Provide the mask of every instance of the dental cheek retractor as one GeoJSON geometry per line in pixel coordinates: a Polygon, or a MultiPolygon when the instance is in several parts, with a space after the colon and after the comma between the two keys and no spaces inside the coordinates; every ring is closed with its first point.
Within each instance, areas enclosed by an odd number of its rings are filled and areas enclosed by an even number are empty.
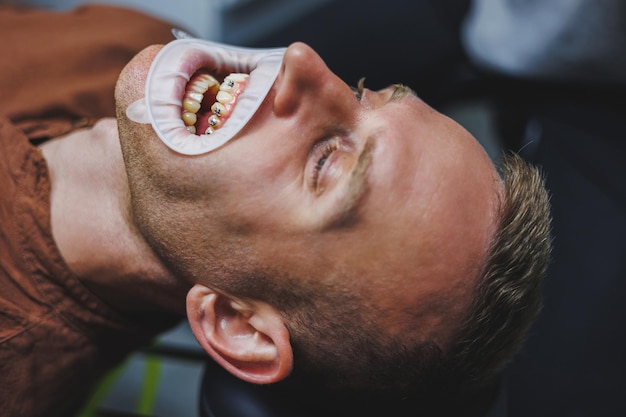
{"type": "Polygon", "coordinates": [[[150,124],[163,143],[176,152],[186,155],[196,155],[209,152],[223,145],[235,136],[249,121],[258,109],[271,88],[279,73],[286,48],[261,49],[236,47],[215,42],[187,37],[179,32],[174,32],[178,38],[164,46],[155,57],[147,75],[145,90],[145,96],[128,106],[126,114],[130,120],[139,123],[150,124]],[[238,96],[232,112],[223,125],[207,134],[197,134],[191,133],[182,118],[183,108],[182,100],[186,93],[186,87],[194,74],[201,69],[212,74],[226,75],[233,73],[242,73],[249,74],[244,90],[238,96]]]}

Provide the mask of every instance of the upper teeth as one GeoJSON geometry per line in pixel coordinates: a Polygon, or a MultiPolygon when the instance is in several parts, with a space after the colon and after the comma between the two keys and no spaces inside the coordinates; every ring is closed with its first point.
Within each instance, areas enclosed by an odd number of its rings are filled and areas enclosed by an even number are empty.
{"type": "Polygon", "coordinates": [[[225,119],[229,116],[231,112],[237,97],[242,92],[249,77],[249,74],[239,73],[232,73],[226,77],[221,84],[212,76],[208,74],[200,74],[194,77],[187,86],[182,102],[182,119],[188,131],[194,134],[196,134],[197,114],[200,110],[204,96],[208,93],[216,97],[216,101],[211,107],[213,114],[207,118],[208,127],[204,133],[208,134],[212,133],[223,123],[219,118],[225,119]]]}
{"type": "MultiPolygon", "coordinates": [[[[185,38],[175,40],[167,44],[157,53],[147,73],[144,96],[140,97],[126,108],[126,116],[135,123],[150,124],[159,139],[172,150],[183,155],[199,155],[215,150],[236,137],[252,118],[264,102],[280,72],[286,48],[259,49],[238,47],[200,39],[185,38]],[[225,106],[219,111],[222,116],[217,130],[211,136],[198,131],[198,134],[192,134],[186,129],[196,116],[195,127],[202,126],[202,130],[217,123],[210,123],[205,119],[204,108],[208,109],[210,103],[202,104],[202,99],[196,95],[198,88],[202,97],[207,93],[201,87],[202,81],[194,80],[193,74],[199,68],[208,69],[212,74],[241,73],[244,78],[245,88],[240,84],[236,89],[240,94],[230,91],[226,91],[234,95],[234,102],[225,104],[215,101],[220,106],[225,106]],[[183,111],[194,115],[185,115],[185,123],[182,116],[183,111]],[[224,119],[223,114],[228,114],[228,120],[224,119]]],[[[220,91],[219,86],[212,94],[220,91]]],[[[226,89],[232,88],[228,82],[226,89]]],[[[236,75],[233,82],[238,83],[236,75]]]]}

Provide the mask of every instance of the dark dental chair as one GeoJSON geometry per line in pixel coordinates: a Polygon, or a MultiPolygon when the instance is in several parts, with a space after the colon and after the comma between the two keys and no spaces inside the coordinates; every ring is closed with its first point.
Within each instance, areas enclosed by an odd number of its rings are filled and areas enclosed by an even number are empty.
{"type": "Polygon", "coordinates": [[[201,386],[200,417],[346,417],[350,416],[367,417],[407,417],[411,416],[430,417],[505,417],[506,399],[499,390],[487,393],[471,410],[465,408],[463,412],[451,414],[447,412],[440,413],[436,410],[425,411],[417,399],[397,398],[374,403],[367,400],[367,395],[351,394],[333,395],[315,388],[304,378],[293,378],[277,384],[269,385],[256,385],[245,382],[233,376],[211,360],[206,366],[201,386]]]}

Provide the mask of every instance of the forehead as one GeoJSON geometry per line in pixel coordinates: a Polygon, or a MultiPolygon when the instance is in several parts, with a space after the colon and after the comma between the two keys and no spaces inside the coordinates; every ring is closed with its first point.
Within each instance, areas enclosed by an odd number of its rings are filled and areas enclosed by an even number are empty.
{"type": "Polygon", "coordinates": [[[417,98],[408,97],[381,108],[375,120],[383,126],[376,142],[368,177],[368,194],[362,208],[365,232],[377,236],[376,242],[394,258],[395,264],[389,263],[383,268],[388,271],[395,266],[401,272],[409,268],[418,268],[423,271],[436,271],[438,276],[461,277],[478,268],[489,243],[496,217],[498,181],[496,171],[484,150],[469,133],[455,122],[430,108],[417,98]]]}
{"type": "Polygon", "coordinates": [[[399,100],[393,101],[377,110],[365,127],[369,131],[375,131],[374,140],[375,153],[372,159],[372,165],[369,180],[371,187],[380,191],[378,198],[372,198],[374,203],[394,205],[398,209],[407,208],[419,212],[445,204],[445,196],[463,194],[463,189],[474,184],[470,184],[475,177],[467,177],[468,171],[484,171],[479,175],[490,174],[491,164],[485,164],[484,152],[471,135],[455,122],[440,113],[435,111],[415,96],[407,96],[399,100]]]}

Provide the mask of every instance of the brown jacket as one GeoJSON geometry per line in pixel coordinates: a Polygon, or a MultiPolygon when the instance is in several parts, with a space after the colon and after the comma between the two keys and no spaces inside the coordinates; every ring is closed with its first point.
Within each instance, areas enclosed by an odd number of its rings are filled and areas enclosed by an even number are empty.
{"type": "Polygon", "coordinates": [[[122,361],[127,354],[173,324],[177,318],[169,317],[165,320],[125,317],[110,308],[86,289],[67,267],[54,242],[50,226],[50,181],[45,160],[35,143],[93,123],[102,116],[114,116],[113,89],[119,72],[134,54],[148,45],[171,41],[171,25],[125,9],[96,6],[82,7],[67,14],[0,6],[0,155],[0,415],[14,417],[71,416],[86,398],[104,372],[122,361]]]}

